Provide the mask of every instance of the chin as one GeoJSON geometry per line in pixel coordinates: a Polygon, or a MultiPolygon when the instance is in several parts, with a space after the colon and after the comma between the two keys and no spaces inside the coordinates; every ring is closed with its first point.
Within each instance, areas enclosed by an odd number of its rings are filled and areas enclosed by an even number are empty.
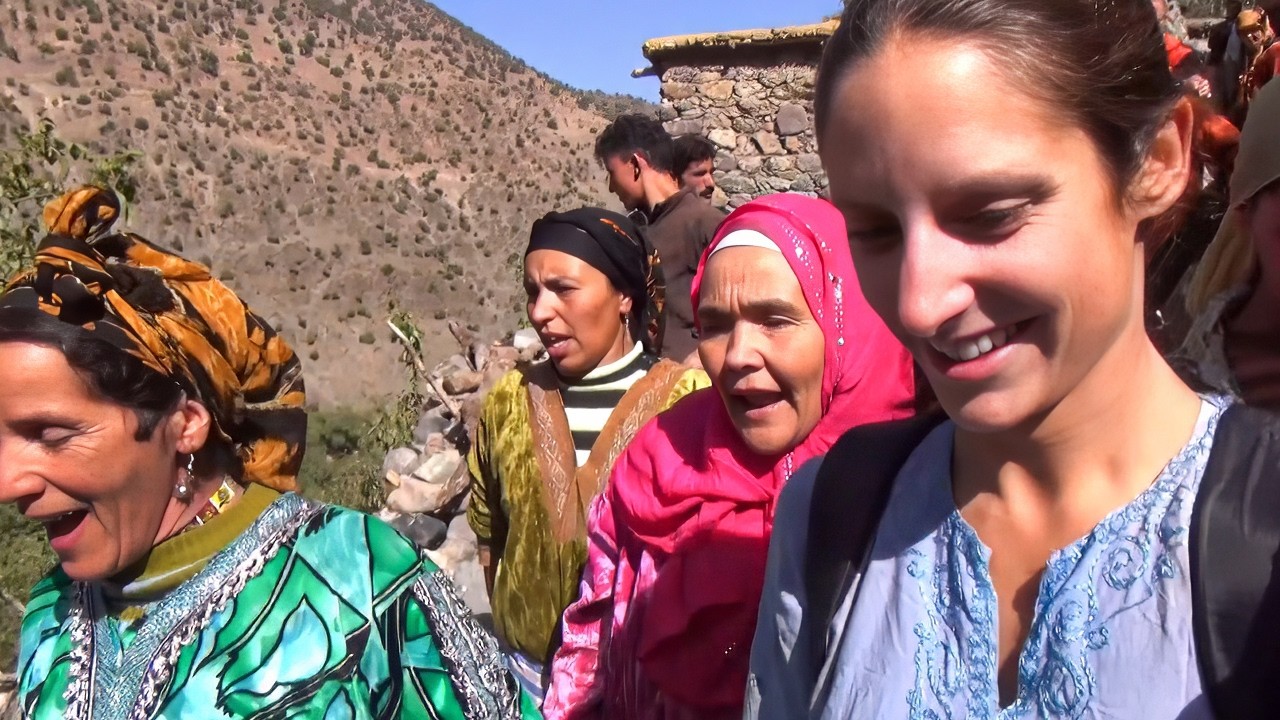
{"type": "Polygon", "coordinates": [[[1017,395],[1026,395],[1025,391],[1021,392],[1007,390],[1002,392],[989,392],[963,397],[947,397],[942,393],[938,393],[940,403],[948,416],[959,428],[972,433],[997,433],[1018,429],[1042,418],[1044,413],[1032,407],[1017,395]]]}

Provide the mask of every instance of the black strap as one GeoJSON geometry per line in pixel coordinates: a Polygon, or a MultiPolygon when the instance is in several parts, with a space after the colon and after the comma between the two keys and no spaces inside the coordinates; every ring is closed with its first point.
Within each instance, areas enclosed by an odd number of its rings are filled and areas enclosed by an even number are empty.
{"type": "Polygon", "coordinates": [[[814,485],[810,511],[805,574],[806,610],[800,632],[807,634],[810,642],[810,666],[815,680],[826,658],[828,630],[840,600],[851,586],[856,570],[860,569],[869,551],[895,477],[912,452],[930,431],[946,418],[940,412],[908,419],[860,426],[845,433],[830,449],[821,462],[814,485]]]}
{"type": "Polygon", "coordinates": [[[1190,564],[1193,598],[1193,632],[1202,681],[1216,717],[1225,720],[1275,718],[1280,711],[1280,536],[1280,417],[1237,404],[1223,413],[1197,497],[1191,523],[1190,564]]]}

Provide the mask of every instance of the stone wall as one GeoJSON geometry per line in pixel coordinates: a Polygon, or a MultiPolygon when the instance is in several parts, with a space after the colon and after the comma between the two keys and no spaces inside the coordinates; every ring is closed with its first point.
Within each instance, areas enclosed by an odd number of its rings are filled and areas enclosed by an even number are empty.
{"type": "Polygon", "coordinates": [[[741,61],[730,58],[690,59],[662,70],[663,119],[669,132],[676,136],[696,132],[706,135],[718,148],[715,178],[732,209],[759,195],[788,191],[816,194],[825,192],[826,181],[816,150],[812,116],[817,53],[803,48],[778,51],[741,61]]]}

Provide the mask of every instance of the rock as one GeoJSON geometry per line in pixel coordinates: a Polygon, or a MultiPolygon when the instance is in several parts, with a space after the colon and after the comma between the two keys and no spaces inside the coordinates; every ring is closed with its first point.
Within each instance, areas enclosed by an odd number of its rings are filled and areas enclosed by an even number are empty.
{"type": "Polygon", "coordinates": [[[795,181],[791,183],[789,190],[795,192],[813,192],[816,188],[814,181],[807,175],[796,179],[795,181]]]}
{"type": "Polygon", "coordinates": [[[419,455],[414,449],[401,447],[393,449],[387,453],[382,466],[382,474],[385,476],[392,472],[401,475],[406,475],[412,472],[421,462],[419,455]]]}
{"type": "Polygon", "coordinates": [[[503,366],[507,369],[513,368],[519,357],[520,352],[517,348],[507,345],[495,345],[490,348],[489,360],[490,366],[503,366]]]}
{"type": "Polygon", "coordinates": [[[766,131],[759,131],[752,136],[752,139],[761,153],[765,155],[777,155],[782,154],[784,150],[777,136],[773,133],[766,131]]]}
{"type": "Polygon", "coordinates": [[[781,106],[776,117],[777,134],[781,136],[787,136],[798,135],[806,131],[809,127],[809,117],[804,107],[792,103],[788,103],[781,106]]]}
{"type": "Polygon", "coordinates": [[[691,134],[699,134],[702,130],[702,123],[691,119],[682,119],[668,124],[666,128],[669,134],[675,137],[691,134]]]}
{"type": "Polygon", "coordinates": [[[795,158],[788,156],[777,156],[768,158],[764,161],[764,167],[767,173],[772,174],[781,174],[795,169],[795,158]]]}
{"type": "Polygon", "coordinates": [[[715,128],[706,135],[712,143],[721,148],[732,149],[736,146],[737,138],[737,134],[732,130],[725,128],[715,128]]]}
{"type": "Polygon", "coordinates": [[[813,148],[808,136],[802,135],[784,137],[782,143],[787,152],[794,154],[799,154],[805,152],[810,152],[813,148]]]}
{"type": "Polygon", "coordinates": [[[542,345],[536,331],[531,328],[525,328],[514,332],[512,340],[512,345],[518,353],[523,353],[525,350],[536,347],[540,350],[542,345]]]}
{"type": "Polygon", "coordinates": [[[783,192],[789,190],[791,185],[791,181],[777,176],[765,176],[758,182],[773,192],[783,192]]]}
{"type": "Polygon", "coordinates": [[[491,346],[485,343],[475,342],[470,345],[468,354],[472,365],[475,369],[482,371],[486,368],[490,360],[492,350],[491,346]]]}
{"type": "Polygon", "coordinates": [[[736,157],[732,153],[721,151],[717,153],[715,161],[715,170],[722,172],[728,172],[737,169],[738,165],[736,157]]]}
{"type": "Polygon", "coordinates": [[[664,84],[661,89],[661,93],[664,98],[675,100],[690,98],[697,94],[697,90],[696,86],[686,83],[678,83],[674,82],[664,84]]]}
{"type": "Polygon", "coordinates": [[[738,159],[738,169],[749,175],[754,175],[761,170],[763,163],[763,157],[755,156],[740,157],[738,159]]]}
{"type": "Polygon", "coordinates": [[[433,513],[447,506],[467,487],[467,477],[460,453],[451,448],[429,458],[409,475],[400,477],[400,485],[391,492],[387,499],[387,509],[401,513],[433,513]]]}
{"type": "Polygon", "coordinates": [[[759,129],[759,125],[753,118],[742,116],[733,119],[731,123],[734,130],[740,134],[745,135],[749,135],[759,129]]]}
{"type": "Polygon", "coordinates": [[[726,101],[733,97],[734,91],[734,82],[731,80],[719,80],[721,81],[711,82],[703,86],[702,91],[702,95],[707,98],[716,101],[726,101]]]}
{"type": "Polygon", "coordinates": [[[805,153],[800,155],[796,159],[796,167],[803,172],[808,173],[821,173],[823,168],[820,156],[814,153],[805,153]]]}
{"type": "Polygon", "coordinates": [[[451,395],[464,395],[478,390],[485,378],[482,372],[466,369],[464,370],[457,370],[445,376],[442,383],[444,390],[451,395]]]}
{"type": "Polygon", "coordinates": [[[752,194],[756,192],[756,184],[748,177],[740,173],[735,172],[726,175],[717,181],[720,188],[727,194],[731,196],[735,194],[752,194]]]}
{"type": "Polygon", "coordinates": [[[385,521],[420,547],[429,550],[437,549],[443,544],[447,537],[449,525],[438,518],[423,514],[403,514],[384,510],[379,514],[379,518],[385,521]]]}
{"type": "Polygon", "coordinates": [[[445,416],[445,409],[441,406],[428,411],[421,415],[413,432],[414,443],[426,447],[434,435],[443,435],[452,423],[451,419],[445,416]]]}

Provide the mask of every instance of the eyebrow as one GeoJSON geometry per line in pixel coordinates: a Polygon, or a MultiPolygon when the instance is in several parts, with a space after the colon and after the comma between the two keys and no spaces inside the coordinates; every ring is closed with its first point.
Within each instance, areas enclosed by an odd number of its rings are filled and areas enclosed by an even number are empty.
{"type": "Polygon", "coordinates": [[[1023,196],[1037,200],[1049,197],[1058,192],[1059,186],[1050,176],[1032,172],[1027,173],[998,173],[970,177],[959,180],[944,189],[948,194],[996,198],[1016,196],[1023,196]]]}
{"type": "Polygon", "coordinates": [[[703,304],[699,307],[698,316],[700,320],[709,319],[719,319],[740,317],[754,317],[780,315],[792,317],[802,316],[808,312],[808,308],[799,306],[793,303],[774,298],[768,298],[759,300],[750,301],[741,306],[741,313],[734,313],[720,306],[703,304]]]}

